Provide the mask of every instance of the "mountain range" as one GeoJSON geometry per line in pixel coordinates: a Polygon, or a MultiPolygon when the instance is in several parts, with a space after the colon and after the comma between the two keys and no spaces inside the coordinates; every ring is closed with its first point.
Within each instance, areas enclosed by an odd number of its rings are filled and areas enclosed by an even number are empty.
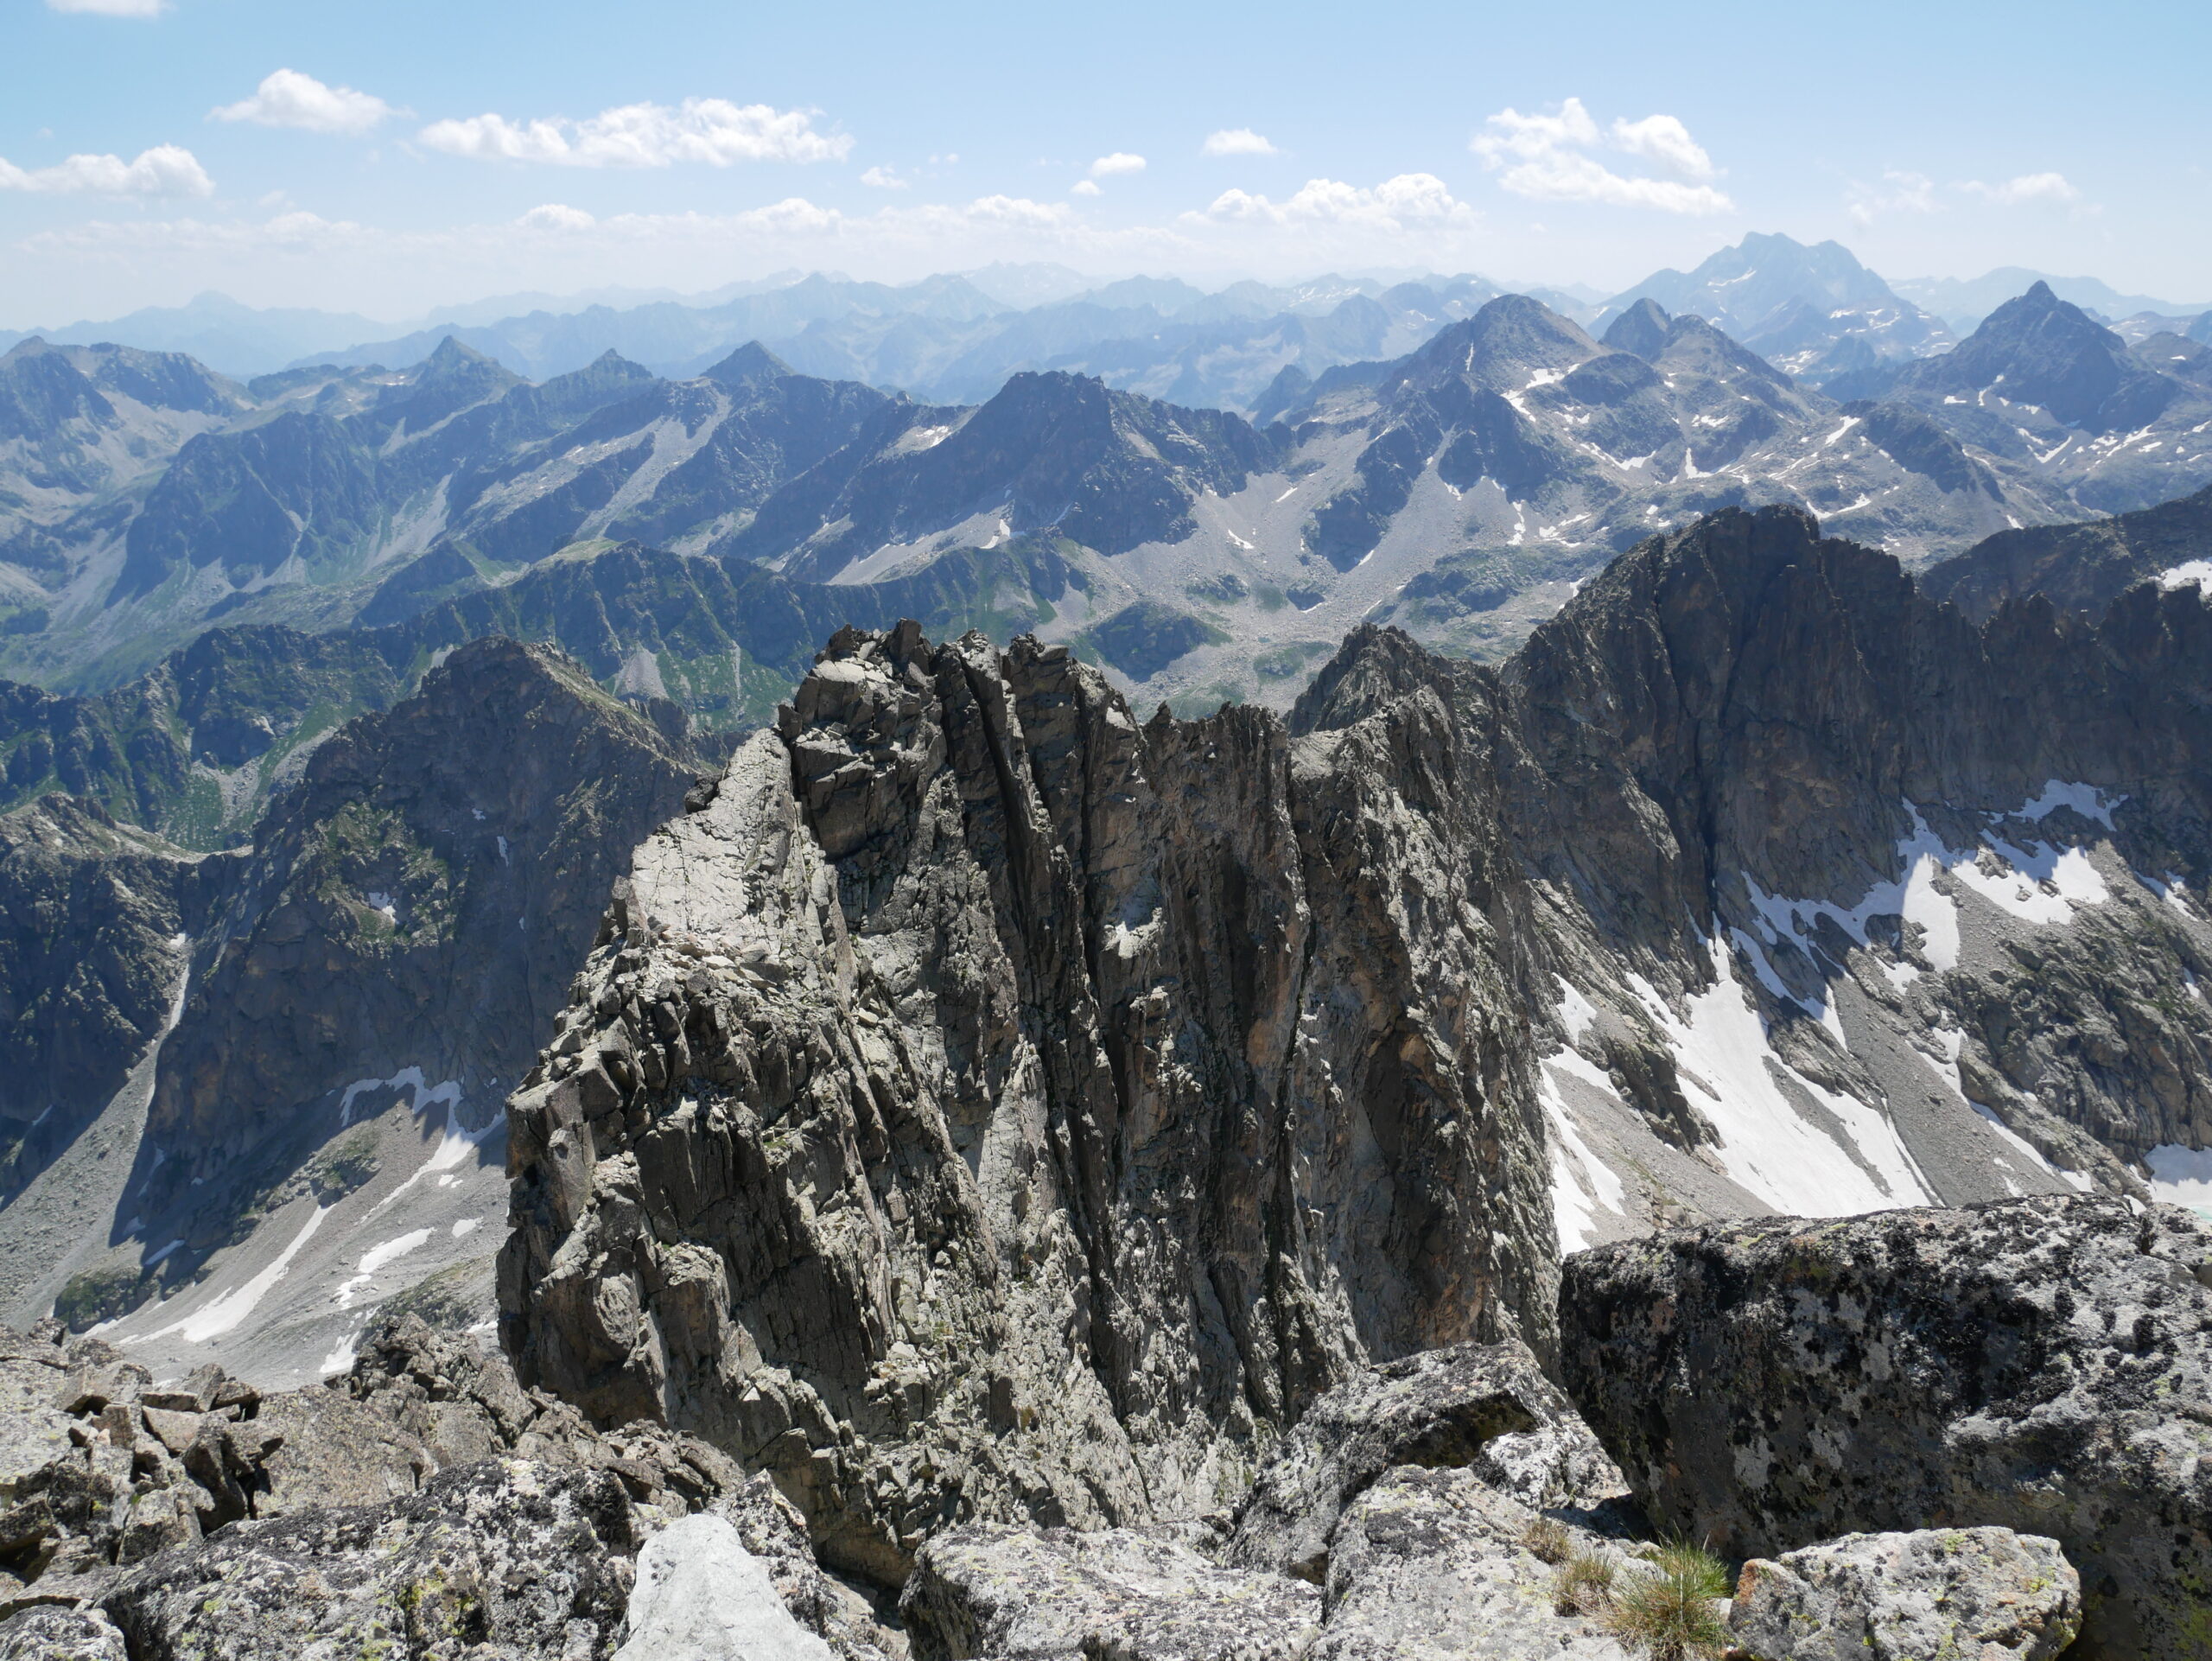
{"type": "Polygon", "coordinates": [[[1393,621],[1433,645],[1499,658],[1618,551],[1726,504],[1794,503],[1918,566],[2004,531],[2145,507],[2212,481],[2212,349],[2165,333],[2133,345],[2038,286],[1942,354],[1877,360],[1843,402],[1783,372],[1716,326],[1643,296],[1609,320],[1602,340],[1531,296],[1497,296],[1401,357],[1275,372],[1252,419],[1125,391],[1068,371],[1016,372],[979,405],[938,404],[800,372],[753,343],[678,381],[608,353],[579,370],[533,384],[450,337],[410,369],[311,367],[235,383],[181,355],[23,342],[0,360],[0,669],[54,690],[113,695],[213,627],[231,623],[376,633],[366,652],[405,682],[431,652],[499,627],[567,642],[605,683],[675,697],[709,726],[756,723],[791,682],[819,622],[897,617],[1065,640],[1141,695],[1200,708],[1226,699],[1287,703],[1308,670],[1357,620],[1393,621]],[[557,596],[636,583],[601,623],[575,624],[557,596]],[[683,625],[666,608],[677,595],[711,595],[683,625]]]}

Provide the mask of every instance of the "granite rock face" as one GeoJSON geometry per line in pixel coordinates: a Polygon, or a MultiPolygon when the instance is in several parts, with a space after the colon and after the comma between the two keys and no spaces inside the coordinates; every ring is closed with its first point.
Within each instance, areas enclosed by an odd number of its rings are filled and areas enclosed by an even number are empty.
{"type": "Polygon", "coordinates": [[[2053,1538],[2081,1575],[2084,1613],[2079,1656],[2179,1660],[2202,1653],[2212,1625],[2212,1222],[2176,1206],[2138,1211],[2120,1200],[2032,1198],[1955,1212],[1923,1210],[1821,1224],[1788,1219],[1688,1229],[1571,1257],[1562,1285],[1563,1366],[1568,1389],[1652,1516],[1735,1554],[1773,1556],[1849,1532],[1995,1526],[2053,1538]]]}
{"type": "Polygon", "coordinates": [[[25,1610],[0,1621],[0,1661],[128,1661],[123,1635],[99,1611],[47,1605],[25,1610]]]}
{"type": "Polygon", "coordinates": [[[1853,1535],[1787,1554],[1777,1561],[1754,1559],[1745,1564],[1729,1614],[1734,1644],[1761,1661],[1923,1661],[1923,1658],[1956,1657],[1961,1661],[2050,1661],[2075,1640],[2081,1621],[2081,1580],[2053,1539],[1986,1528],[1853,1535]]]}
{"type": "Polygon", "coordinates": [[[1261,710],[1140,728],[1102,678],[1056,648],[930,646],[909,628],[837,637],[780,723],[740,751],[712,799],[640,848],[549,1056],[511,1104],[513,1231],[501,1258],[502,1333],[524,1381],[572,1399],[600,1422],[662,1416],[770,1471],[805,1511],[826,1560],[895,1585],[925,1535],[948,1522],[997,1518],[1086,1527],[1211,1509],[1242,1495],[1260,1441],[1368,1357],[1516,1334],[1549,1348],[1552,1251],[1535,1111],[1502,919],[1515,893],[1487,819],[1482,742],[1421,690],[1305,743],[1261,710]]]}
{"type": "Polygon", "coordinates": [[[372,1330],[353,1370],[323,1387],[265,1396],[212,1366],[165,1386],[98,1340],[0,1333],[0,1379],[10,1434],[0,1492],[0,1653],[121,1660],[178,1661],[212,1655],[289,1658],[330,1643],[385,1644],[395,1653],[426,1658],[483,1651],[522,1661],[605,1660],[621,1642],[639,1550],[687,1518],[742,1554],[760,1591],[757,1626],[804,1639],[793,1651],[883,1661],[885,1637],[868,1601],[823,1574],[807,1543],[804,1520],[762,1475],[750,1479],[710,1446],[652,1423],[596,1433],[571,1406],[519,1386],[507,1361],[407,1317],[372,1330]]]}

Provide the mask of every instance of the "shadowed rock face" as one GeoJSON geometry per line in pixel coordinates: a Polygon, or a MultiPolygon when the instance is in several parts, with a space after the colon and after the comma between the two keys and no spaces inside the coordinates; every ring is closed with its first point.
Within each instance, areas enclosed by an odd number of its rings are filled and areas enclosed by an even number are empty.
{"type": "Polygon", "coordinates": [[[1561,1291],[1562,1366],[1569,1391],[1653,1516],[1732,1553],[1771,1555],[1854,1531],[1989,1525],[2054,1537],[2079,1571],[2087,1612],[2077,1655],[2177,1661],[2201,1655],[2212,1624],[2212,1223],[2175,1206],[2138,1212],[2119,1200],[2035,1198],[1958,1211],[1904,1212],[1820,1225],[1793,1220],[1710,1226],[1591,1251],[1567,1259],[1561,1291]]]}
{"type": "Polygon", "coordinates": [[[896,1581],[926,1530],[950,1518],[1025,1515],[1083,1526],[1209,1507],[1241,1492],[1262,1425],[1281,1425],[1363,1358],[1518,1332],[1548,1349],[1552,1246],[1526,1059],[1497,927],[1513,892],[1485,821],[1488,758],[1432,693],[1297,742],[1260,710],[1140,728],[1095,671],[1025,640],[1002,658],[977,636],[932,649],[912,629],[837,638],[780,724],[741,749],[714,799],[641,848],[547,1063],[512,1103],[513,1231],[500,1263],[505,1336],[524,1373],[607,1419],[662,1414],[770,1468],[805,1506],[830,1558],[896,1581]]]}

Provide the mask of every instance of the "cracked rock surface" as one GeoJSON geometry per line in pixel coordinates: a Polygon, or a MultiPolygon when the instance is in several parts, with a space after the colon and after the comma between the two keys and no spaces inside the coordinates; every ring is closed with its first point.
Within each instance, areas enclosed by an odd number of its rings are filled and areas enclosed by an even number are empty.
{"type": "Polygon", "coordinates": [[[1729,1616],[1734,1643],[1762,1661],[1920,1661],[1923,1657],[1957,1657],[1961,1661],[2050,1661],[2075,1639],[2081,1622],[2081,1579],[2054,1540],[1995,1527],[1854,1535],[1744,1566],[1729,1616]]]}
{"type": "Polygon", "coordinates": [[[896,1586],[930,1531],[969,1518],[1097,1528],[1212,1510],[1241,1498],[1266,1438],[1370,1357],[1516,1335],[1549,1348],[1553,1244],[1526,1040],[1491,908],[1514,903],[1484,819],[1484,755],[1427,690],[1305,741],[1262,710],[1139,726],[1100,676],[1055,647],[929,644],[906,628],[837,636],[772,733],[741,749],[713,798],[640,848],[545,1062],[511,1104],[514,1228],[501,1258],[502,1333],[521,1374],[606,1422],[660,1416],[768,1471],[806,1512],[824,1560],[896,1586]]]}
{"type": "Polygon", "coordinates": [[[1652,1516],[1731,1554],[1773,1556],[1852,1532],[1991,1526],[2052,1537],[2080,1574],[2085,1609],[2077,1657],[2179,1661],[2204,1654],[2212,1617],[2212,1221],[2176,1206],[2138,1209],[2118,1199],[2034,1197],[1958,1211],[1913,1210],[1830,1222],[1779,1219],[1681,1230],[1570,1257],[1562,1288],[1563,1367],[1567,1388],[1652,1516]]]}

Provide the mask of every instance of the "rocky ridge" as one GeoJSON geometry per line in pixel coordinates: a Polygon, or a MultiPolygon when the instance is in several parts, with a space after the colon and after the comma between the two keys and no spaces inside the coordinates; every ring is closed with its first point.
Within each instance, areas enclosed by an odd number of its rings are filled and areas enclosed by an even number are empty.
{"type": "Polygon", "coordinates": [[[501,1263],[502,1327],[523,1374],[608,1421],[660,1415],[774,1471],[800,1502],[828,1558],[893,1583],[944,1522],[1024,1518],[1087,1529],[1205,1511],[1249,1484],[1260,1447],[1356,1368],[1465,1339],[1519,1335],[1548,1356],[1553,1253],[1688,1215],[1835,1214],[2096,1187],[2145,1199],[2209,1142],[2191,1061],[2212,1035],[2188,987],[2206,948],[2199,684],[2212,652],[2196,596],[2144,592],[2098,622],[2016,603],[1980,631],[1919,595],[1895,562],[1772,509],[1649,544],[1588,587],[1499,674],[1366,629],[1316,678],[1287,727],[1261,710],[1139,725],[1102,678],[1054,648],[848,631],[834,640],[779,724],[741,749],[714,796],[641,848],[546,1058],[513,1101],[514,1226],[501,1263]],[[2023,996],[2050,1002],[2050,1022],[2020,1021],[2023,996]]]}

